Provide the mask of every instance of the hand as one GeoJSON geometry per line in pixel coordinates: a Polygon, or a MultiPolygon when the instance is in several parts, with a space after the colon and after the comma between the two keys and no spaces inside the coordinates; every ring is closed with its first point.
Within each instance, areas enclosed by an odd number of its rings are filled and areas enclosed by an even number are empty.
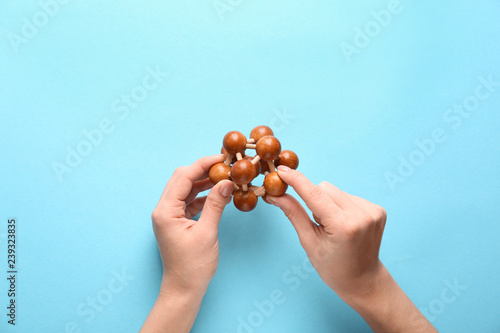
{"type": "Polygon", "coordinates": [[[205,290],[216,271],[219,258],[218,227],[221,216],[225,207],[231,200],[231,195],[234,185],[229,181],[222,181],[214,187],[208,178],[208,172],[211,166],[224,160],[223,154],[201,158],[190,166],[177,168],[167,184],[159,202],[152,214],[153,227],[162,261],[164,271],[163,275],[162,292],[167,286],[170,288],[174,287],[180,290],[205,290]],[[198,193],[212,188],[207,197],[197,197],[198,193]],[[198,214],[203,209],[198,222],[191,219],[198,214]]]}
{"type": "Polygon", "coordinates": [[[218,228],[221,216],[226,205],[230,202],[234,184],[229,181],[223,181],[214,186],[208,179],[208,172],[211,166],[224,160],[223,154],[201,158],[189,167],[181,167],[176,170],[167,184],[159,202],[152,214],[153,227],[163,265],[163,278],[159,295],[140,332],[188,333],[191,329],[201,305],[202,299],[217,268],[219,257],[218,228]],[[197,197],[198,193],[212,188],[207,197],[197,197]],[[201,210],[201,215],[198,221],[192,220],[201,210]]]}
{"type": "Polygon", "coordinates": [[[362,198],[345,193],[330,183],[322,182],[317,186],[312,183],[301,173],[279,165],[278,172],[283,181],[292,186],[313,213],[314,223],[304,208],[294,197],[287,195],[280,197],[267,197],[267,200],[280,207],[296,229],[299,239],[311,262],[324,282],[361,315],[375,332],[438,332],[420,312],[397,284],[379,259],[379,252],[382,236],[386,222],[386,211],[381,207],[362,198]]]}
{"type": "Polygon", "coordinates": [[[317,224],[312,221],[304,208],[294,197],[287,195],[270,199],[280,207],[296,229],[300,241],[314,267],[324,282],[334,290],[339,296],[361,294],[365,293],[372,288],[375,278],[381,267],[381,263],[378,256],[382,236],[386,222],[386,211],[381,207],[357,196],[347,194],[328,182],[322,182],[317,186],[312,183],[300,172],[284,167],[278,167],[279,176],[287,183],[292,186],[313,213],[313,217],[317,224]]]}

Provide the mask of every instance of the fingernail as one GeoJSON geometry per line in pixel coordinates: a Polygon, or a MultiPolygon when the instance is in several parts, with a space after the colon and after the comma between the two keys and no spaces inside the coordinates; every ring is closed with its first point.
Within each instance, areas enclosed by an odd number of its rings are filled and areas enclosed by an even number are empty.
{"type": "Polygon", "coordinates": [[[278,166],[278,170],[282,172],[287,172],[291,170],[288,166],[283,165],[279,165],[281,166],[278,166]]]}
{"type": "Polygon", "coordinates": [[[233,183],[232,183],[229,181],[223,183],[219,189],[219,192],[221,196],[225,197],[229,197],[234,187],[233,183]]]}

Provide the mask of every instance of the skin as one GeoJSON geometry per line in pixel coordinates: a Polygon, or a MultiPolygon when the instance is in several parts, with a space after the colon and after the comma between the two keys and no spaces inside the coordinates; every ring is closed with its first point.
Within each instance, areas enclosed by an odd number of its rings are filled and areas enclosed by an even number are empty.
{"type": "MultiPolygon", "coordinates": [[[[383,208],[364,199],[346,193],[329,183],[323,182],[316,186],[301,173],[280,165],[278,172],[283,181],[294,188],[312,213],[313,221],[304,207],[293,197],[287,194],[281,197],[267,197],[269,201],[283,211],[297,232],[299,240],[314,267],[324,282],[361,315],[375,332],[437,332],[400,288],[379,259],[379,249],[386,221],[386,213],[383,208]]],[[[233,185],[230,181],[223,181],[214,186],[208,180],[208,170],[214,164],[224,160],[223,154],[202,158],[189,167],[178,168],[170,179],[152,216],[154,230],[163,264],[163,279],[158,297],[140,332],[190,332],[210,281],[216,272],[219,257],[218,226],[224,207],[230,202],[233,185]],[[198,193],[213,187],[207,197],[196,197],[198,193]],[[191,219],[201,211],[201,215],[197,222],[191,219]]]]}
{"type": "Polygon", "coordinates": [[[208,172],[211,166],[224,160],[223,154],[201,158],[189,167],[181,167],[176,170],[167,184],[157,206],[152,213],[153,228],[163,265],[163,277],[158,297],[140,332],[169,332],[175,333],[190,332],[210,281],[216,272],[219,258],[218,227],[221,216],[225,206],[231,201],[231,193],[234,186],[232,182],[225,180],[214,186],[208,178],[208,172]],[[207,197],[197,197],[198,193],[212,188],[207,197]],[[191,219],[201,211],[201,215],[197,222],[191,219]]]}
{"type": "Polygon", "coordinates": [[[301,244],[305,250],[313,266],[326,284],[361,315],[375,332],[437,332],[396,283],[379,258],[379,250],[387,216],[386,211],[381,207],[362,198],[344,192],[328,182],[322,182],[317,186],[310,182],[301,172],[279,165],[278,172],[283,181],[294,188],[312,213],[315,223],[311,220],[305,208],[293,197],[287,194],[281,197],[268,197],[269,201],[282,209],[296,230],[301,244]]]}

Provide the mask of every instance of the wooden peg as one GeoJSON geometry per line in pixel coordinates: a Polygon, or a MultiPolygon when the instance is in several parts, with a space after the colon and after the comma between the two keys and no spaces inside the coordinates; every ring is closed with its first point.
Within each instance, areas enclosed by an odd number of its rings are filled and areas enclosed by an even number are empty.
{"type": "Polygon", "coordinates": [[[252,161],[250,162],[255,165],[255,164],[259,162],[261,158],[260,157],[259,155],[256,155],[252,161]]]}
{"type": "Polygon", "coordinates": [[[242,184],[242,190],[245,192],[249,191],[248,190],[248,185],[246,184],[242,184]]]}
{"type": "Polygon", "coordinates": [[[268,160],[270,161],[267,161],[269,168],[270,172],[276,171],[276,168],[274,162],[272,160],[268,160]]]}
{"type": "Polygon", "coordinates": [[[238,161],[242,159],[243,159],[243,157],[241,153],[239,151],[237,154],[236,152],[236,157],[238,161]]]}
{"type": "Polygon", "coordinates": [[[253,138],[249,138],[251,139],[247,139],[247,144],[254,144],[255,143],[255,139],[253,138]]]}
{"type": "Polygon", "coordinates": [[[224,163],[224,164],[229,165],[230,165],[231,161],[232,163],[233,156],[232,154],[228,154],[224,163]]]}
{"type": "Polygon", "coordinates": [[[254,194],[258,197],[263,196],[265,194],[265,190],[264,186],[261,186],[254,190],[254,194]]]}
{"type": "MultiPolygon", "coordinates": [[[[256,177],[260,174],[261,170],[261,163],[255,163],[257,164],[253,164],[255,168],[255,177],[256,177]]],[[[243,158],[249,161],[252,162],[253,158],[253,157],[247,155],[243,158]]]]}
{"type": "Polygon", "coordinates": [[[256,144],[247,144],[246,147],[248,149],[256,149],[256,144]]]}

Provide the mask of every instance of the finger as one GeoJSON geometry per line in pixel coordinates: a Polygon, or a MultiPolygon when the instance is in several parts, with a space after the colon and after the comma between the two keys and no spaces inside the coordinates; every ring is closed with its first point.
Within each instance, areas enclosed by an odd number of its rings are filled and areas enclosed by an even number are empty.
{"type": "Polygon", "coordinates": [[[211,189],[208,195],[206,200],[200,217],[198,221],[198,225],[205,228],[210,231],[215,232],[216,235],[218,231],[219,222],[225,207],[231,200],[231,194],[234,188],[233,182],[226,180],[220,182],[211,189]]]}
{"type": "Polygon", "coordinates": [[[340,208],[344,210],[348,210],[356,207],[355,203],[351,199],[350,195],[340,189],[334,185],[328,182],[324,181],[319,184],[318,187],[325,191],[328,195],[340,208]]]}
{"type": "Polygon", "coordinates": [[[188,167],[181,168],[179,172],[173,173],[175,178],[172,182],[165,196],[165,200],[175,200],[184,201],[190,193],[193,187],[193,183],[201,179],[206,178],[210,168],[215,164],[224,160],[224,155],[220,154],[216,155],[201,158],[188,167]]]}
{"type": "Polygon", "coordinates": [[[160,202],[165,199],[166,196],[172,186],[173,183],[178,179],[180,174],[187,168],[186,166],[182,166],[175,169],[172,175],[169,179],[160,197],[159,202],[160,202]]]}
{"type": "Polygon", "coordinates": [[[188,204],[193,200],[195,200],[196,196],[201,192],[205,191],[213,187],[214,186],[212,182],[207,178],[206,179],[198,181],[195,182],[191,191],[187,198],[185,200],[186,204],[188,204]]]}
{"type": "Polygon", "coordinates": [[[292,196],[288,194],[279,197],[267,196],[267,200],[280,208],[288,219],[289,219],[296,231],[302,244],[306,244],[311,242],[315,236],[315,230],[317,227],[312,221],[309,216],[307,212],[297,199],[292,196]]]}
{"type": "Polygon", "coordinates": [[[186,219],[191,219],[200,213],[205,203],[207,196],[202,196],[196,198],[186,206],[185,215],[186,219]]]}
{"type": "Polygon", "coordinates": [[[294,188],[297,193],[304,201],[310,210],[316,215],[321,218],[328,217],[340,211],[340,209],[330,197],[322,189],[315,185],[306,177],[300,172],[284,166],[279,166],[278,171],[280,178],[286,183],[294,188]]]}
{"type": "Polygon", "coordinates": [[[385,225],[385,223],[387,216],[386,210],[382,207],[363,198],[354,195],[348,194],[352,201],[354,202],[373,217],[375,221],[383,221],[385,225]]]}
{"type": "Polygon", "coordinates": [[[384,208],[365,199],[360,197],[348,194],[350,197],[363,211],[371,217],[371,221],[365,225],[370,225],[376,229],[378,234],[381,239],[386,225],[387,214],[384,208]]]}

